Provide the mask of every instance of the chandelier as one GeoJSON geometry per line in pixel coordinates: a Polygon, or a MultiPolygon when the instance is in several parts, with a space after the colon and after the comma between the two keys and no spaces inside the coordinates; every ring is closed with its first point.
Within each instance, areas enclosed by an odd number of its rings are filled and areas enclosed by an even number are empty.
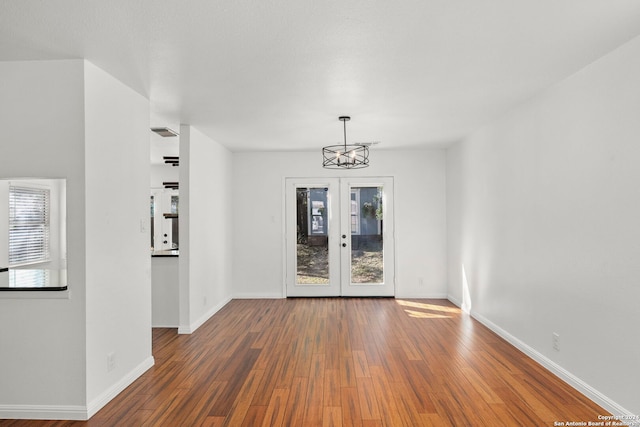
{"type": "Polygon", "coordinates": [[[369,150],[368,146],[360,144],[347,144],[346,131],[346,122],[350,120],[350,116],[340,116],[339,120],[343,122],[344,132],[344,144],[327,146],[323,148],[323,167],[330,169],[355,169],[364,168],[369,166],[369,150]]]}

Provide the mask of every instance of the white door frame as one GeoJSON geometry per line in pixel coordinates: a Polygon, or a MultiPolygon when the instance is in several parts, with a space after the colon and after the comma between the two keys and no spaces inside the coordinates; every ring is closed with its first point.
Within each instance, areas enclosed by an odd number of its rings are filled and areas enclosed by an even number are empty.
{"type": "Polygon", "coordinates": [[[284,263],[285,295],[289,297],[371,296],[395,296],[395,259],[393,177],[342,178],[285,178],[284,210],[285,236],[285,258],[284,263]],[[384,283],[368,284],[351,283],[350,276],[351,243],[350,214],[350,195],[352,186],[371,187],[384,186],[383,199],[384,217],[382,234],[384,243],[384,283]],[[327,209],[328,213],[329,284],[297,284],[297,223],[296,188],[324,187],[328,189],[327,209]]]}
{"type": "Polygon", "coordinates": [[[354,177],[354,178],[340,178],[341,216],[341,236],[349,236],[340,243],[346,242],[347,246],[341,248],[343,252],[341,259],[341,296],[386,296],[390,297],[395,295],[395,258],[393,180],[391,177],[378,177],[366,178],[354,177]],[[384,217],[382,223],[382,236],[384,245],[383,258],[383,268],[384,276],[382,283],[351,283],[351,262],[352,246],[350,213],[350,209],[345,209],[344,206],[350,205],[351,187],[384,187],[382,204],[384,217]]]}
{"type": "Polygon", "coordinates": [[[336,296],[340,295],[340,270],[334,266],[339,266],[339,251],[333,248],[333,244],[339,240],[339,218],[334,211],[333,206],[338,204],[339,182],[336,178],[285,178],[285,185],[285,295],[291,297],[313,297],[336,296]],[[297,219],[296,190],[302,187],[319,187],[328,189],[327,209],[328,215],[328,230],[329,284],[297,284],[297,219]]]}

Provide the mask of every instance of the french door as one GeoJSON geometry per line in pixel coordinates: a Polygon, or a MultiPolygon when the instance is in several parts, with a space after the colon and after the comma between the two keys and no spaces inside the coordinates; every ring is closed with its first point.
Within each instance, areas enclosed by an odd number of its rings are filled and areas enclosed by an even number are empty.
{"type": "Polygon", "coordinates": [[[318,179],[288,178],[285,183],[286,223],[286,294],[291,297],[302,296],[328,297],[333,296],[393,296],[395,290],[394,277],[393,178],[322,178],[318,179]]]}

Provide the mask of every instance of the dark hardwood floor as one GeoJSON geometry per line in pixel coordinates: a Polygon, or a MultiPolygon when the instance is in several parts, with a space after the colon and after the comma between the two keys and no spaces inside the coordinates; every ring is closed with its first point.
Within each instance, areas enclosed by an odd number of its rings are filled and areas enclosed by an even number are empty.
{"type": "Polygon", "coordinates": [[[2,426],[356,426],[552,426],[557,421],[596,421],[605,411],[445,300],[355,299],[284,299],[280,300],[233,300],[192,335],[178,335],[176,329],[153,329],[155,365],[87,422],[0,420],[2,426]]]}

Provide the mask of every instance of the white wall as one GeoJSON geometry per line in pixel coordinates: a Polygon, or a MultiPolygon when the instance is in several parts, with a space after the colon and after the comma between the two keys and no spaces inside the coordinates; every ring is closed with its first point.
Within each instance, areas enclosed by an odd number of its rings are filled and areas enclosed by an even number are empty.
{"type": "Polygon", "coordinates": [[[33,295],[29,299],[3,296],[0,301],[0,407],[6,409],[0,415],[20,414],[35,409],[50,406],[70,414],[81,415],[86,402],[85,379],[85,202],[83,61],[58,61],[0,62],[0,127],[3,133],[0,161],[0,178],[22,177],[67,178],[68,256],[68,280],[71,297],[67,299],[46,299],[33,295]]]}
{"type": "Polygon", "coordinates": [[[91,411],[105,404],[126,378],[134,377],[153,363],[151,352],[151,278],[149,248],[149,136],[149,104],[145,98],[90,63],[86,61],[84,77],[85,81],[86,239],[87,291],[86,313],[87,333],[87,401],[91,411]],[[110,352],[115,354],[115,369],[108,373],[107,356],[110,352]]]}
{"type": "Polygon", "coordinates": [[[148,220],[149,168],[149,114],[147,101],[88,62],[77,60],[67,61],[0,62],[0,122],[7,144],[3,144],[0,159],[0,177],[66,178],[67,260],[69,292],[55,294],[43,292],[0,294],[0,418],[85,418],[105,403],[151,364],[150,266],[147,231],[142,232],[140,219],[148,220]],[[116,352],[116,369],[106,373],[106,352],[116,352]]]}
{"type": "Polygon", "coordinates": [[[179,218],[180,240],[179,272],[180,278],[180,322],[179,333],[189,333],[193,331],[230,300],[232,275],[231,268],[231,232],[232,216],[231,153],[225,148],[189,125],[180,125],[180,214],[179,218]]]}
{"type": "Polygon", "coordinates": [[[151,258],[152,272],[152,327],[166,327],[175,328],[179,327],[179,259],[176,257],[169,257],[157,256],[151,258]]]}
{"type": "Polygon", "coordinates": [[[533,99],[448,151],[447,157],[449,266],[449,292],[453,300],[464,301],[462,267],[466,274],[472,313],[530,348],[543,359],[583,382],[584,390],[615,413],[625,411],[640,414],[639,383],[640,341],[636,338],[640,320],[638,278],[640,274],[640,167],[640,37],[632,41],[533,99]],[[552,332],[560,333],[560,351],[553,350],[552,332]]]}
{"type": "Polygon", "coordinates": [[[317,152],[300,152],[266,153],[260,152],[234,153],[233,184],[233,263],[234,297],[284,297],[283,235],[284,231],[284,178],[290,177],[393,176],[395,192],[396,272],[396,297],[446,297],[446,285],[445,151],[441,150],[391,151],[372,150],[370,167],[362,170],[341,171],[322,169],[321,146],[317,152]]]}
{"type": "MultiPolygon", "coordinates": [[[[152,257],[152,327],[179,327],[179,260],[174,257],[152,257]]],[[[166,219],[161,215],[169,210],[160,209],[162,202],[162,194],[166,192],[178,194],[178,191],[164,189],[162,182],[166,181],[179,182],[179,167],[163,165],[151,165],[150,186],[156,195],[156,213],[155,244],[157,249],[163,247],[160,243],[164,228],[171,231],[172,219],[166,219]]],[[[161,138],[153,135],[151,137],[161,138]]],[[[179,153],[168,153],[177,155],[179,153]]]]}
{"type": "Polygon", "coordinates": [[[150,188],[164,188],[163,182],[179,182],[179,167],[175,167],[167,165],[151,165],[150,184],[150,188]]]}

